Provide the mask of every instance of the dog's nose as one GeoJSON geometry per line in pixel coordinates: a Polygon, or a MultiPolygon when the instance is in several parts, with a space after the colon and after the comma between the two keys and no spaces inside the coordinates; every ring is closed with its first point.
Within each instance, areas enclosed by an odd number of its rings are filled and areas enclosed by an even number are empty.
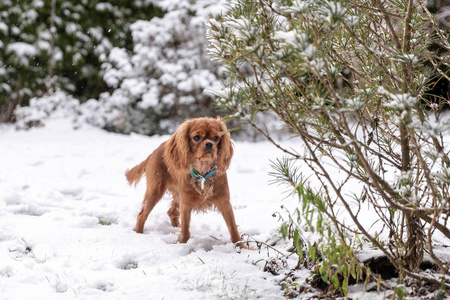
{"type": "Polygon", "coordinates": [[[208,149],[212,149],[213,145],[211,142],[206,142],[205,144],[205,148],[208,149]]]}

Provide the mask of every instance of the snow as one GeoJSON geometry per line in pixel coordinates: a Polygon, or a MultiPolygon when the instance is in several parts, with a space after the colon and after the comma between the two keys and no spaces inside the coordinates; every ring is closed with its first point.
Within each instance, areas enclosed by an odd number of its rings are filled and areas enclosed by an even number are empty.
{"type": "Polygon", "coordinates": [[[310,6],[311,2],[311,1],[294,0],[291,6],[281,6],[280,9],[285,12],[292,13],[301,13],[303,12],[310,6]]]}
{"type": "Polygon", "coordinates": [[[104,3],[99,3],[95,5],[95,9],[98,11],[104,12],[105,11],[113,12],[114,11],[114,7],[113,5],[109,3],[103,2],[104,3]]]}
{"type": "Polygon", "coordinates": [[[157,85],[152,81],[154,80],[150,80],[151,88],[151,89],[142,95],[142,101],[138,103],[138,106],[143,109],[150,107],[156,106],[159,102],[159,89],[157,85]]]}
{"type": "Polygon", "coordinates": [[[400,110],[406,110],[412,108],[417,101],[418,101],[417,97],[414,97],[406,93],[402,94],[393,94],[389,92],[381,86],[379,86],[378,90],[378,94],[385,95],[392,100],[383,104],[386,107],[395,109],[400,110]]]}
{"type": "Polygon", "coordinates": [[[72,22],[68,22],[65,28],[66,32],[69,34],[73,34],[79,30],[81,30],[81,26],[78,24],[72,22]]]}
{"type": "MultiPolygon", "coordinates": [[[[146,137],[137,135],[124,136],[110,133],[85,125],[75,130],[68,117],[47,121],[45,127],[18,132],[10,125],[0,126],[0,229],[0,292],[2,299],[174,299],[182,297],[186,299],[249,298],[284,299],[278,283],[282,278],[262,271],[268,253],[248,250],[237,251],[230,242],[226,225],[219,213],[193,214],[191,226],[191,238],[186,245],[175,243],[179,229],[171,227],[166,212],[170,204],[169,197],[165,196],[150,215],[142,235],[136,234],[133,230],[145,188],[143,183],[134,188],[127,185],[123,172],[145,159],[167,136],[146,137]]],[[[281,155],[268,143],[235,142],[235,156],[228,172],[233,206],[240,232],[249,234],[260,240],[267,240],[279,224],[272,214],[280,209],[280,205],[295,205],[296,200],[285,197],[282,188],[269,184],[269,160],[281,155]]]]}
{"type": "Polygon", "coordinates": [[[344,16],[347,11],[347,9],[342,7],[341,4],[342,3],[330,1],[325,1],[323,5],[320,10],[321,10],[323,15],[324,15],[326,20],[330,21],[331,23],[333,19],[340,19],[344,16]]]}
{"type": "Polygon", "coordinates": [[[4,22],[0,22],[0,32],[5,33],[3,34],[7,33],[8,29],[8,27],[4,22]]]}
{"type": "MultiPolygon", "coordinates": [[[[223,71],[205,55],[206,51],[205,30],[204,22],[208,21],[210,13],[217,13],[224,9],[226,1],[205,0],[199,1],[184,1],[174,0],[156,1],[150,0],[155,6],[166,12],[162,18],[155,17],[148,20],[139,20],[130,25],[133,42],[133,50],[117,47],[113,48],[106,45],[97,47],[96,52],[101,58],[103,79],[108,86],[114,90],[101,95],[98,100],[106,117],[103,122],[97,122],[98,118],[92,114],[87,121],[94,120],[91,124],[102,124],[107,127],[120,132],[135,132],[151,134],[160,133],[164,126],[154,123],[158,119],[158,123],[171,123],[166,118],[170,110],[176,110],[173,105],[184,105],[191,104],[192,108],[176,108],[188,111],[189,116],[198,115],[198,111],[204,109],[193,107],[211,101],[212,94],[202,91],[206,88],[211,88],[222,79],[223,71]],[[159,115],[150,122],[143,120],[136,122],[132,121],[131,115],[146,115],[150,111],[159,115]],[[109,54],[103,53],[104,49],[112,48],[109,54]],[[116,110],[128,111],[117,115],[116,110]]],[[[207,110],[212,111],[212,106],[207,110]]]]}
{"type": "MultiPolygon", "coordinates": [[[[63,101],[64,94],[57,93],[44,101],[35,99],[27,109],[20,110],[19,121],[14,125],[0,125],[0,212],[0,299],[90,299],[94,297],[102,299],[134,299],[140,297],[147,299],[223,299],[284,299],[280,282],[284,281],[288,272],[297,265],[295,255],[289,256],[287,268],[275,276],[263,270],[266,260],[277,256],[274,251],[263,248],[262,252],[247,250],[237,251],[231,243],[226,225],[221,215],[215,211],[192,215],[191,238],[187,244],[176,244],[179,228],[172,228],[166,214],[171,199],[166,195],[150,214],[142,235],[136,234],[133,230],[145,190],[144,180],[135,189],[126,183],[124,172],[142,161],[169,136],[116,135],[86,124],[76,113],[77,100],[70,97],[63,101]],[[40,124],[26,131],[16,131],[17,127],[24,128],[27,122],[40,124]]],[[[298,205],[298,200],[286,193],[286,186],[269,184],[274,178],[267,175],[274,170],[269,165],[284,155],[271,144],[266,142],[255,143],[235,141],[235,152],[228,175],[231,193],[231,200],[240,232],[260,241],[274,241],[275,232],[280,225],[277,212],[286,218],[285,208],[292,213],[298,205]]],[[[380,228],[379,217],[367,206],[360,206],[349,200],[363,226],[382,240],[388,240],[387,232],[380,228]]],[[[438,232],[433,237],[436,244],[434,252],[445,261],[449,262],[448,239],[438,232]]],[[[351,286],[349,299],[383,299],[375,292],[363,292],[361,285],[351,286]]],[[[366,247],[356,255],[362,260],[381,255],[381,251],[366,247]]],[[[282,140],[280,135],[280,142],[288,149],[296,149],[301,152],[304,146],[296,139],[282,140]]],[[[342,191],[351,198],[361,192],[362,186],[355,182],[342,191]]],[[[295,270],[296,283],[303,285],[310,274],[309,269],[295,270]]],[[[82,108],[96,111],[101,119],[102,113],[97,102],[92,100],[82,108]]],[[[336,206],[340,220],[351,220],[340,203],[336,206]]],[[[302,232],[302,238],[312,243],[319,238],[310,232],[302,232]]],[[[301,170],[305,178],[310,178],[311,172],[304,164],[301,170]]],[[[434,176],[448,180],[447,168],[434,176]]],[[[279,251],[285,251],[287,245],[281,240],[276,246],[279,251]]],[[[313,289],[300,297],[311,297],[320,293],[313,289]]],[[[331,175],[337,180],[343,175],[330,169],[331,175]]],[[[311,187],[319,187],[321,182],[311,180],[311,187]]],[[[450,135],[447,131],[444,138],[447,143],[450,135]]],[[[174,123],[166,123],[167,128],[172,128],[174,123]]],[[[353,227],[350,221],[346,221],[346,226],[353,227]]],[[[390,176],[399,177],[394,171],[390,176]]],[[[439,156],[430,152],[429,156],[439,156]]]]}
{"type": "Polygon", "coordinates": [[[10,43],[7,47],[6,52],[10,54],[13,53],[16,57],[20,65],[28,66],[30,63],[29,59],[37,55],[37,48],[33,45],[27,43],[21,42],[16,42],[14,43],[10,43]]]}

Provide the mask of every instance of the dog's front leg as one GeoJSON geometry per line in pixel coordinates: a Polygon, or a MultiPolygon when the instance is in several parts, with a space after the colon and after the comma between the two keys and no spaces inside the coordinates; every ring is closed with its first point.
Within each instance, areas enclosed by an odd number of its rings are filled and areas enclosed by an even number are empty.
{"type": "Polygon", "coordinates": [[[179,243],[185,243],[189,240],[190,236],[189,228],[190,228],[191,211],[191,207],[181,202],[180,205],[181,229],[179,239],[178,238],[179,243]]]}
{"type": "Polygon", "coordinates": [[[230,199],[224,199],[218,202],[216,205],[219,211],[221,212],[229,231],[231,240],[234,243],[239,242],[241,239],[238,231],[237,228],[234,215],[231,204],[229,200],[230,199]]]}

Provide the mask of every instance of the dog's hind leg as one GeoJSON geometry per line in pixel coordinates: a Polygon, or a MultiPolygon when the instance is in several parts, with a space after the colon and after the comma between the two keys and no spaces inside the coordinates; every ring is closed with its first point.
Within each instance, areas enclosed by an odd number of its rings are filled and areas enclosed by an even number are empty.
{"type": "Polygon", "coordinates": [[[167,213],[170,219],[172,227],[179,227],[180,225],[180,214],[179,203],[179,199],[178,195],[173,193],[173,200],[171,204],[171,206],[167,213]]]}
{"type": "Polygon", "coordinates": [[[144,226],[147,219],[150,213],[162,197],[166,190],[164,186],[160,186],[156,187],[148,186],[143,201],[141,210],[138,215],[135,230],[138,233],[143,233],[144,226]]]}

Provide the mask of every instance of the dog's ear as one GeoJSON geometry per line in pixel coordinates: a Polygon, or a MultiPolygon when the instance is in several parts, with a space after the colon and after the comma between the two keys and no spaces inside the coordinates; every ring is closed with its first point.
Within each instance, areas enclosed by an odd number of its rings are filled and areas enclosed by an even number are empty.
{"type": "Polygon", "coordinates": [[[189,167],[190,152],[189,141],[189,135],[191,123],[190,121],[186,121],[181,124],[177,130],[166,143],[164,153],[164,159],[169,169],[188,169],[189,167]]]}
{"type": "Polygon", "coordinates": [[[231,142],[230,133],[227,128],[225,124],[220,120],[217,121],[220,123],[221,134],[221,137],[219,145],[217,163],[218,161],[218,171],[223,172],[225,172],[229,167],[233,153],[233,143],[231,142]]]}

